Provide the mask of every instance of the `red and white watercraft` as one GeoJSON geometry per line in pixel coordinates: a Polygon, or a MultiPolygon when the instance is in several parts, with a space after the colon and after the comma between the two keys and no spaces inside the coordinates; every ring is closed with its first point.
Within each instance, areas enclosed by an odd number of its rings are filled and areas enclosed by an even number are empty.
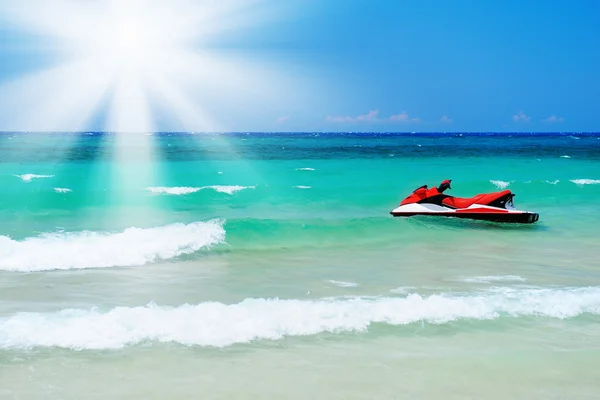
{"type": "Polygon", "coordinates": [[[418,188],[409,196],[402,201],[399,206],[390,212],[394,217],[406,217],[418,215],[452,217],[510,223],[533,223],[539,220],[539,214],[531,212],[514,209],[513,199],[515,195],[509,190],[483,194],[479,194],[470,198],[460,198],[442,194],[446,189],[450,189],[451,180],[445,180],[436,188],[429,188],[425,185],[418,188]]]}

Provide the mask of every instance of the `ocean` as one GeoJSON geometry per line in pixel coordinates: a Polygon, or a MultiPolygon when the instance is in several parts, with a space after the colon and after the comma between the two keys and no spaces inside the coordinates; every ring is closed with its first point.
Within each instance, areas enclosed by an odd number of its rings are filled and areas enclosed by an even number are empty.
{"type": "Polygon", "coordinates": [[[600,380],[595,366],[600,358],[600,134],[457,133],[241,133],[219,134],[167,133],[136,135],[100,133],[0,133],[0,399],[145,398],[259,399],[550,398],[600,398],[600,380]],[[515,193],[515,207],[540,214],[538,223],[523,225],[425,217],[395,218],[388,213],[420,185],[436,186],[445,179],[452,179],[451,195],[466,197],[507,188],[515,193]]]}

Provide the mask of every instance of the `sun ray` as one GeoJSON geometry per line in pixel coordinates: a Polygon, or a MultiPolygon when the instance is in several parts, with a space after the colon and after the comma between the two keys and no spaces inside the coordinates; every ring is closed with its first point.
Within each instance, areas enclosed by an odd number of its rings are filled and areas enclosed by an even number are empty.
{"type": "Polygon", "coordinates": [[[110,220],[117,221],[129,221],[134,224],[143,222],[145,209],[149,206],[143,191],[145,187],[152,185],[159,175],[158,164],[151,136],[155,129],[146,95],[140,77],[131,71],[125,71],[118,79],[115,89],[107,122],[107,131],[112,133],[112,147],[108,153],[111,170],[110,190],[112,201],[111,216],[110,220]]]}
{"type": "Polygon", "coordinates": [[[85,129],[88,125],[89,120],[93,115],[111,85],[111,74],[107,71],[96,74],[91,74],[88,79],[80,81],[73,81],[73,77],[84,71],[95,69],[95,60],[88,59],[70,63],[40,73],[35,75],[13,81],[0,86],[0,119],[2,123],[1,130],[18,130],[25,125],[29,131],[79,131],[85,129]]]}
{"type": "Polygon", "coordinates": [[[148,73],[148,87],[155,92],[156,100],[166,109],[170,110],[175,116],[182,130],[188,132],[200,131],[209,132],[214,132],[220,130],[216,124],[203,109],[192,102],[187,95],[180,90],[178,85],[176,86],[171,82],[166,80],[162,75],[154,73],[148,73]]]}
{"type": "MultiPolygon", "coordinates": [[[[45,163],[32,167],[24,165],[14,173],[19,174],[27,173],[52,175],[58,181],[64,176],[64,172],[69,170],[70,158],[81,138],[79,134],[61,133],[56,132],[79,132],[86,129],[97,111],[98,106],[106,99],[111,83],[110,74],[97,74],[82,82],[74,82],[71,78],[82,70],[90,69],[94,62],[90,60],[82,60],[61,65],[37,74],[6,83],[0,87],[0,130],[20,131],[24,125],[28,131],[45,132],[41,137],[39,133],[29,134],[25,138],[32,143],[27,147],[33,156],[42,153],[54,153],[51,163],[45,163]]],[[[34,199],[25,196],[22,201],[27,202],[34,199]]]]}

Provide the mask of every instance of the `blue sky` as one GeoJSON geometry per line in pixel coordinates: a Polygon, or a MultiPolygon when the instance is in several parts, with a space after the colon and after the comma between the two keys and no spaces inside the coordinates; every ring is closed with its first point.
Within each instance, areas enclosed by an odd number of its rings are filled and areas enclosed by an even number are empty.
{"type": "MultiPolygon", "coordinates": [[[[248,131],[598,131],[600,84],[600,1],[478,1],[306,0],[285,3],[267,2],[260,11],[271,10],[275,16],[249,28],[227,31],[196,44],[197,48],[242,54],[245,59],[271,63],[292,85],[277,84],[268,100],[258,106],[251,95],[225,97],[213,103],[206,100],[204,110],[229,130],[248,131]]],[[[3,23],[0,32],[0,85],[58,64],[62,56],[60,44],[48,36],[3,23]]],[[[159,130],[178,130],[168,113],[158,105],[152,105],[152,112],[159,130]]],[[[105,114],[100,106],[86,129],[102,130],[105,114]]],[[[0,111],[0,129],[8,113],[0,111]]],[[[245,84],[241,84],[240,93],[245,93],[245,84]]],[[[0,0],[7,7],[9,0],[0,0]]],[[[54,93],[39,93],[50,97],[54,93]]]]}

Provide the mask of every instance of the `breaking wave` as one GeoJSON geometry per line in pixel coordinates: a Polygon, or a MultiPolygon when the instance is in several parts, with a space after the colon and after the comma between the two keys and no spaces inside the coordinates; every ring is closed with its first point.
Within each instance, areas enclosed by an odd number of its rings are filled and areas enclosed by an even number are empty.
{"type": "Polygon", "coordinates": [[[255,189],[255,186],[240,186],[236,185],[230,186],[225,186],[216,185],[212,186],[208,186],[201,188],[204,189],[212,189],[218,192],[230,194],[247,189],[255,189]]]}
{"type": "Polygon", "coordinates": [[[213,220],[206,222],[198,222],[187,224],[175,224],[152,228],[129,228],[120,233],[97,232],[51,233],[18,241],[5,236],[0,236],[0,270],[23,272],[129,266],[139,266],[159,260],[168,260],[222,243],[225,238],[224,221],[213,220]]]}
{"type": "Polygon", "coordinates": [[[223,185],[211,185],[213,186],[193,187],[148,187],[146,190],[156,194],[182,195],[189,194],[197,192],[201,190],[211,189],[217,192],[230,194],[230,195],[236,192],[247,189],[255,189],[255,186],[223,185]]]}
{"type": "Polygon", "coordinates": [[[311,189],[311,186],[304,186],[300,185],[298,186],[293,186],[293,188],[304,189],[311,189]]]}
{"type": "Polygon", "coordinates": [[[590,179],[576,179],[570,181],[580,186],[592,184],[600,184],[600,180],[590,179]]]}
{"type": "Polygon", "coordinates": [[[72,190],[68,188],[54,188],[54,191],[58,193],[67,193],[72,192],[72,190]]]}
{"type": "Polygon", "coordinates": [[[296,168],[297,171],[313,171],[316,169],[312,168],[296,168]]]}
{"type": "Polygon", "coordinates": [[[500,318],[537,317],[564,319],[576,317],[582,314],[600,314],[600,287],[568,289],[517,289],[502,288],[468,295],[436,294],[426,297],[414,293],[402,298],[356,298],[309,300],[250,299],[235,304],[211,302],[175,307],[164,307],[153,304],[143,307],[118,307],[107,311],[67,309],[54,313],[21,313],[0,319],[0,348],[58,347],[72,349],[116,349],[145,342],[168,342],[209,347],[223,347],[260,340],[279,340],[288,336],[302,336],[323,333],[365,332],[373,322],[391,325],[405,325],[418,322],[441,324],[461,320],[492,320],[500,318]]]}
{"type": "Polygon", "coordinates": [[[197,192],[202,189],[198,187],[148,187],[147,190],[153,193],[158,194],[181,195],[193,193],[197,192]]]}
{"type": "Polygon", "coordinates": [[[28,174],[24,174],[20,175],[14,175],[14,176],[19,178],[25,182],[30,182],[34,179],[51,178],[55,176],[53,175],[46,175],[28,174]]]}
{"type": "Polygon", "coordinates": [[[510,185],[510,182],[508,182],[497,180],[490,180],[490,183],[494,184],[498,189],[502,190],[506,188],[510,185]]]}

